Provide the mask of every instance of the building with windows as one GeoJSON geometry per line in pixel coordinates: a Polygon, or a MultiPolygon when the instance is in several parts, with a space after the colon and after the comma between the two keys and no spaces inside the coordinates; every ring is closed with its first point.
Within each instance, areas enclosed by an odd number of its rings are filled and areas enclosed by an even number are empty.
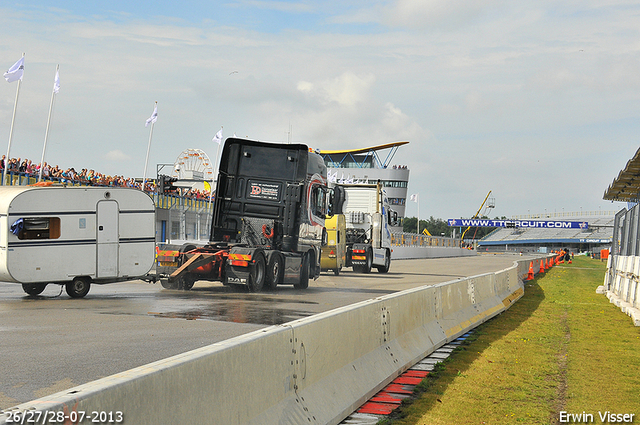
{"type": "Polygon", "coordinates": [[[408,141],[399,141],[382,145],[357,149],[343,150],[320,150],[320,154],[323,158],[328,170],[328,176],[335,181],[353,184],[375,184],[379,179],[384,186],[390,203],[400,219],[400,225],[392,230],[402,232],[402,221],[405,216],[409,175],[409,170],[407,166],[391,164],[399,147],[408,144],[408,141]]]}

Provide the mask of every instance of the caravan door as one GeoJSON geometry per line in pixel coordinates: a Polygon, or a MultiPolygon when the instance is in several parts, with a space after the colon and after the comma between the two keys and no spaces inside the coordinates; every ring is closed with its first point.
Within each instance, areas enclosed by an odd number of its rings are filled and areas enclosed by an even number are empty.
{"type": "Polygon", "coordinates": [[[113,200],[105,200],[97,202],[96,213],[96,223],[97,241],[96,250],[97,254],[96,265],[96,278],[118,277],[119,240],[119,209],[117,201],[113,200]]]}

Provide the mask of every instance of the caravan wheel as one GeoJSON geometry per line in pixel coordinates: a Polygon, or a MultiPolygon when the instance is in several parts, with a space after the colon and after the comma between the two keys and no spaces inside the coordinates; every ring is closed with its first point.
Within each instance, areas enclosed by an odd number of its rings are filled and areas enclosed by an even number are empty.
{"type": "Polygon", "coordinates": [[[28,294],[32,296],[36,296],[40,294],[45,290],[46,284],[39,284],[23,283],[22,286],[23,290],[28,294]]]}
{"type": "Polygon", "coordinates": [[[90,289],[90,279],[86,277],[76,277],[73,281],[66,284],[66,291],[68,295],[72,298],[81,298],[87,295],[90,289]]]}

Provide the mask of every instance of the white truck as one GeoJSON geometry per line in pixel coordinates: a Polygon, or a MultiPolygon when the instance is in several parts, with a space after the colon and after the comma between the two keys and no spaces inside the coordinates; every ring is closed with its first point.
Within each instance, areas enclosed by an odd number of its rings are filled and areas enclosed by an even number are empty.
{"type": "Polygon", "coordinates": [[[337,204],[336,213],[344,213],[346,220],[346,240],[347,250],[345,267],[352,267],[355,272],[369,273],[373,266],[381,273],[388,272],[391,261],[391,234],[389,226],[395,225],[398,219],[397,213],[391,209],[382,184],[379,180],[376,184],[336,184],[334,188],[335,203],[337,204]]]}
{"type": "Polygon", "coordinates": [[[73,298],[82,298],[87,294],[92,283],[101,284],[140,278],[146,275],[153,266],[155,258],[155,207],[152,199],[145,193],[136,189],[112,187],[16,186],[0,186],[0,281],[20,283],[27,294],[35,296],[41,293],[48,284],[64,285],[69,296],[73,298]]]}

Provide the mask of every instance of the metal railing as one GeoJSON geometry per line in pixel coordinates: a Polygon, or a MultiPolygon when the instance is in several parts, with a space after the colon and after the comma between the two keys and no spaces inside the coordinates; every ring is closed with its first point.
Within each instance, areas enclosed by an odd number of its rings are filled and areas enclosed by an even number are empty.
{"type": "Polygon", "coordinates": [[[536,219],[559,218],[584,218],[588,217],[611,216],[615,215],[617,211],[584,211],[564,212],[566,211],[558,212],[549,212],[533,214],[520,215],[516,215],[511,217],[512,220],[529,220],[536,219]]]}
{"type": "Polygon", "coordinates": [[[391,233],[391,246],[405,246],[428,247],[461,247],[461,240],[458,238],[444,237],[420,235],[413,233],[391,233]]]}
{"type": "MultiPolygon", "coordinates": [[[[152,197],[157,208],[171,209],[174,208],[182,208],[194,210],[211,209],[214,202],[206,198],[199,198],[183,197],[178,195],[162,194],[146,191],[147,194],[152,197]]],[[[38,177],[30,174],[10,171],[6,174],[4,182],[0,177],[0,185],[17,186],[24,186],[33,185],[38,182],[38,177]]],[[[68,186],[95,186],[88,182],[62,178],[43,177],[42,181],[62,184],[68,186]]],[[[113,186],[116,187],[128,187],[126,186],[113,186]]],[[[102,187],[112,187],[110,186],[104,186],[98,185],[102,187]]]]}

